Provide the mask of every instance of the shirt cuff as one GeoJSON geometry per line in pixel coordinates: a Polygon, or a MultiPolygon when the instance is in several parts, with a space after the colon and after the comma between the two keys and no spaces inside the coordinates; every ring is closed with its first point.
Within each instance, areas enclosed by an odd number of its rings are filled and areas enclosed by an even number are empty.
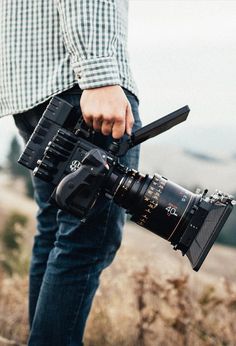
{"type": "Polygon", "coordinates": [[[79,85],[82,90],[105,86],[110,85],[116,85],[121,83],[119,73],[118,65],[115,57],[101,57],[74,62],[73,61],[72,66],[74,71],[79,85]]]}

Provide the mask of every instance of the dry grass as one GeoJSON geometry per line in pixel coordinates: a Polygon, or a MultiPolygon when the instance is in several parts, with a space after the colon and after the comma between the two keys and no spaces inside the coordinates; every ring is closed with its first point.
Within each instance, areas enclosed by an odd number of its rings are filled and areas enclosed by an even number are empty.
{"type": "MultiPolygon", "coordinates": [[[[179,274],[174,277],[166,277],[158,276],[146,267],[138,272],[133,272],[127,268],[123,268],[122,260],[117,262],[104,274],[101,287],[98,291],[86,331],[86,346],[141,346],[196,345],[217,346],[223,345],[236,346],[236,287],[227,281],[223,280],[215,286],[211,284],[202,286],[196,290],[192,285],[187,275],[179,274]]],[[[20,345],[26,343],[28,331],[27,322],[27,278],[14,277],[9,279],[1,272],[0,283],[0,336],[16,342],[11,345],[20,345]]],[[[126,257],[125,250],[122,250],[120,256],[126,257]]],[[[0,345],[9,345],[2,342],[0,337],[0,345]]]]}
{"type": "Polygon", "coordinates": [[[11,345],[20,345],[26,342],[27,337],[28,333],[27,320],[27,298],[28,284],[26,278],[22,278],[15,276],[11,278],[7,277],[0,271],[0,337],[0,346],[11,345]]]}
{"type": "Polygon", "coordinates": [[[170,346],[174,345],[195,346],[205,345],[207,346],[236,345],[236,287],[223,279],[216,287],[210,284],[202,286],[198,291],[193,287],[187,275],[181,274],[175,277],[164,278],[160,277],[157,279],[146,266],[142,271],[133,273],[129,277],[121,286],[122,274],[117,276],[115,282],[119,284],[111,288],[109,280],[103,284],[97,297],[87,329],[86,339],[88,346],[122,346],[170,346]]]}

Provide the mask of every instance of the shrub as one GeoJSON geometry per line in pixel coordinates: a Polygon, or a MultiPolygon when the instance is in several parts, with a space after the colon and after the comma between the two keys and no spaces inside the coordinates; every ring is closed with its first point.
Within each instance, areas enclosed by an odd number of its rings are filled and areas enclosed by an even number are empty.
{"type": "Polygon", "coordinates": [[[1,263],[2,267],[7,273],[11,275],[15,272],[21,273],[25,271],[25,267],[27,263],[21,259],[22,249],[22,234],[23,228],[28,224],[28,218],[24,215],[17,212],[13,211],[8,217],[3,227],[0,238],[1,242],[0,244],[1,256],[1,263]]]}

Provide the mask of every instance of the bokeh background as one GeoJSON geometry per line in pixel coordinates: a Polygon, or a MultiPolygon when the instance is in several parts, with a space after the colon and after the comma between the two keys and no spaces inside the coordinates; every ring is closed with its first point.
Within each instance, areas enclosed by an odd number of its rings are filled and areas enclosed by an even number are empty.
{"type": "MultiPolygon", "coordinates": [[[[235,177],[236,173],[236,96],[236,1],[202,0],[198,1],[160,0],[130,0],[129,49],[132,68],[139,88],[141,117],[144,125],[187,104],[191,110],[187,121],[166,133],[143,144],[139,169],[144,173],[158,172],[194,191],[196,187],[207,188],[212,192],[217,189],[236,195],[235,177]]],[[[236,215],[234,211],[199,274],[193,273],[186,259],[172,250],[168,243],[133,224],[128,223],[125,229],[123,245],[112,267],[105,271],[100,289],[97,294],[86,332],[86,345],[174,345],[236,345],[236,249],[236,215]]],[[[18,345],[27,343],[27,272],[35,224],[34,220],[35,206],[31,196],[29,180],[25,173],[15,167],[14,163],[22,145],[11,118],[7,117],[0,120],[0,189],[0,260],[1,264],[0,287],[0,345],[18,345]]]]}

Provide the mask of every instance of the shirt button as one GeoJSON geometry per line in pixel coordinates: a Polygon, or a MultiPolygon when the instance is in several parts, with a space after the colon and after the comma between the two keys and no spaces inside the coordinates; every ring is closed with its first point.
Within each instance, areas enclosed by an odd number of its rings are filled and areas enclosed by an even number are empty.
{"type": "Polygon", "coordinates": [[[81,79],[81,76],[78,72],[77,75],[76,75],[78,79],[81,79]]]}

